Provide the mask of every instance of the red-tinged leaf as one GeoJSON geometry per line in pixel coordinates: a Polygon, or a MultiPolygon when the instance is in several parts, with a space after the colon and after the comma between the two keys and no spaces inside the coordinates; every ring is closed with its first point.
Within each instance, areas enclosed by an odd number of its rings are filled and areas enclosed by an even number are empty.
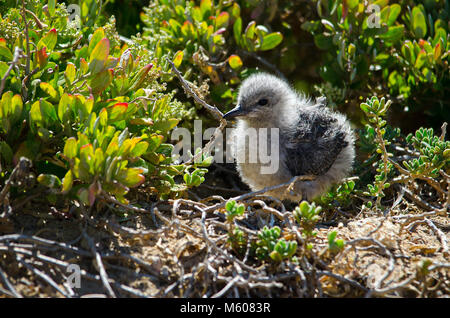
{"type": "Polygon", "coordinates": [[[222,27],[226,28],[228,26],[229,20],[229,13],[227,12],[223,12],[221,13],[220,13],[216,20],[216,28],[222,28],[222,27]]]}
{"type": "Polygon", "coordinates": [[[0,38],[0,47],[6,47],[6,40],[4,38],[0,38]]]}
{"type": "Polygon", "coordinates": [[[55,28],[54,28],[51,30],[43,37],[41,39],[38,43],[37,48],[38,50],[45,46],[49,50],[53,50],[56,45],[57,41],[57,32],[55,28]]]}
{"type": "Polygon", "coordinates": [[[435,45],[434,54],[434,58],[437,62],[441,56],[441,47],[440,43],[437,43],[436,47],[435,45]]]}
{"type": "Polygon", "coordinates": [[[88,49],[88,53],[91,54],[98,43],[104,38],[105,38],[105,33],[103,28],[101,27],[97,29],[95,29],[97,30],[93,33],[89,43],[88,49]]]}
{"type": "Polygon", "coordinates": [[[425,44],[428,42],[423,39],[420,39],[419,42],[420,49],[421,47],[423,49],[425,44]]]}
{"type": "Polygon", "coordinates": [[[240,68],[243,64],[241,58],[237,55],[232,55],[228,58],[228,62],[231,67],[236,70],[240,68]]]}
{"type": "Polygon", "coordinates": [[[187,22],[186,20],[181,28],[181,31],[184,36],[189,36],[193,34],[194,34],[194,28],[191,22],[187,20],[187,22]]]}
{"type": "Polygon", "coordinates": [[[84,58],[81,58],[80,61],[80,67],[82,74],[82,75],[86,74],[89,68],[89,64],[87,62],[84,58]]]}
{"type": "Polygon", "coordinates": [[[111,123],[115,122],[119,120],[125,120],[124,115],[126,114],[128,107],[128,103],[118,103],[110,107],[107,108],[108,114],[108,122],[111,123]]]}
{"type": "Polygon", "coordinates": [[[39,65],[40,69],[42,69],[46,66],[48,59],[48,55],[46,52],[46,47],[44,47],[39,50],[38,50],[36,55],[37,61],[39,65]]]}
{"type": "Polygon", "coordinates": [[[184,53],[183,51],[177,51],[175,55],[173,60],[175,67],[177,67],[178,68],[181,64],[183,59],[184,53]]]}
{"type": "Polygon", "coordinates": [[[89,67],[90,71],[94,74],[99,72],[103,70],[104,69],[107,62],[108,56],[109,56],[110,46],[109,40],[106,38],[102,38],[97,44],[90,55],[89,63],[89,67]]]}
{"type": "Polygon", "coordinates": [[[91,89],[92,87],[92,92],[95,94],[99,94],[103,92],[111,83],[113,79],[113,70],[109,69],[110,70],[105,70],[98,73],[91,79],[90,84],[91,89]]]}

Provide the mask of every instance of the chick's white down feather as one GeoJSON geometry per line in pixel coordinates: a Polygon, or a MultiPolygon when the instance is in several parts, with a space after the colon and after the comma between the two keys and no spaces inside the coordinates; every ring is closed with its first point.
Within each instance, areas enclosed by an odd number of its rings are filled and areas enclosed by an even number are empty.
{"type": "Polygon", "coordinates": [[[303,175],[314,175],[315,179],[311,181],[297,181],[293,187],[292,191],[287,191],[286,187],[277,189],[266,193],[280,199],[289,199],[295,201],[303,199],[310,200],[326,191],[332,184],[340,181],[348,175],[351,170],[355,155],[354,144],[354,135],[349,123],[344,115],[333,111],[326,107],[324,98],[313,101],[294,91],[288,83],[272,75],[264,73],[257,73],[246,79],[241,85],[238,97],[238,107],[223,116],[227,119],[236,117],[236,127],[233,131],[234,151],[232,155],[236,158],[240,156],[245,160],[237,160],[237,169],[243,181],[254,191],[290,181],[293,177],[303,175]],[[250,162],[251,154],[257,153],[260,146],[267,141],[266,149],[271,149],[271,143],[278,142],[279,156],[272,156],[273,160],[279,159],[275,164],[278,168],[273,173],[261,174],[261,166],[268,166],[257,157],[256,161],[250,162]],[[251,129],[258,132],[263,128],[268,130],[268,138],[260,140],[249,133],[251,129]],[[279,139],[270,136],[270,128],[278,129],[279,139]]]}

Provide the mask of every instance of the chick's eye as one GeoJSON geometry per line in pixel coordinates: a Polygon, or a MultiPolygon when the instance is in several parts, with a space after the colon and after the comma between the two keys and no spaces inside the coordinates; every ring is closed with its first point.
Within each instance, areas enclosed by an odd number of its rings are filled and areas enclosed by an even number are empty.
{"type": "Polygon", "coordinates": [[[267,104],[268,102],[268,100],[263,98],[264,99],[260,99],[258,102],[259,105],[263,106],[267,104]]]}

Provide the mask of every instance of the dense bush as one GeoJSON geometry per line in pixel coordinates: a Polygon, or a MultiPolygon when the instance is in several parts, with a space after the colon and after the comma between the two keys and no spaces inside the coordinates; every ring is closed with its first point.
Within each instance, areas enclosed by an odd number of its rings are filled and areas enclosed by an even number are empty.
{"type": "MultiPolygon", "coordinates": [[[[54,189],[56,193],[74,195],[91,206],[99,195],[112,195],[122,202],[126,202],[125,196],[130,189],[150,180],[150,192],[159,197],[177,196],[190,185],[175,184],[174,177],[178,175],[190,175],[195,166],[172,164],[171,153],[173,146],[167,143],[168,132],[187,114],[184,106],[173,98],[173,94],[165,92],[164,84],[160,81],[161,69],[152,51],[137,45],[121,45],[113,20],[98,28],[88,16],[98,14],[94,1],[83,1],[81,23],[77,26],[77,20],[71,21],[65,5],[50,1],[43,7],[41,1],[28,1],[26,5],[11,9],[0,18],[0,70],[1,86],[0,129],[1,179],[6,180],[22,155],[32,160],[39,183],[54,189]],[[83,11],[89,4],[93,10],[83,11]]],[[[204,175],[204,169],[197,169],[196,175],[204,175]]]]}
{"type": "MultiPolygon", "coordinates": [[[[408,119],[416,118],[416,122],[409,127],[417,127],[417,117],[423,118],[432,117],[434,125],[439,125],[442,117],[450,118],[448,99],[450,79],[449,54],[450,50],[449,21],[449,1],[432,0],[426,1],[416,1],[410,0],[398,1],[378,0],[370,4],[362,1],[328,1],[316,0],[318,16],[315,20],[307,21],[301,26],[314,35],[314,41],[318,48],[326,52],[320,70],[320,75],[328,85],[323,87],[323,92],[327,94],[333,86],[345,92],[338,97],[338,103],[347,98],[353,101],[355,107],[359,104],[358,97],[374,94],[388,95],[393,102],[396,117],[402,118],[404,113],[411,113],[408,119]]],[[[421,124],[427,123],[419,119],[421,124]]],[[[332,90],[328,95],[334,95],[332,90]]]]}
{"type": "Polygon", "coordinates": [[[235,88],[253,69],[249,69],[244,63],[245,57],[251,56],[258,52],[270,50],[278,46],[283,38],[281,32],[272,32],[269,26],[259,25],[253,20],[246,21],[241,11],[241,6],[238,1],[221,1],[203,0],[197,4],[193,1],[167,0],[153,1],[148,7],[144,8],[145,13],[141,15],[144,26],[141,44],[154,49],[157,58],[166,55],[173,56],[175,64],[185,75],[186,79],[194,81],[202,81],[208,78],[211,84],[210,94],[213,100],[229,106],[235,97],[235,88]]]}
{"type": "Polygon", "coordinates": [[[367,4],[357,1],[302,1],[295,3],[272,1],[194,1],[164,0],[152,1],[140,15],[142,33],[132,37],[132,41],[119,37],[113,16],[103,14],[104,7],[117,9],[123,2],[104,4],[93,0],[74,1],[80,9],[78,18],[68,6],[51,1],[34,0],[15,8],[7,0],[1,8],[0,49],[1,108],[0,147],[1,179],[6,181],[21,156],[31,159],[39,182],[53,189],[50,196],[77,197],[91,205],[98,196],[111,195],[123,202],[129,189],[144,184],[156,198],[180,197],[188,187],[199,186],[204,180],[208,161],[196,164],[175,164],[171,156],[172,146],[168,141],[169,132],[178,125],[190,126],[192,119],[200,113],[182,93],[175,97],[174,87],[178,87],[167,60],[172,60],[199,95],[226,110],[235,100],[237,87],[243,79],[259,67],[281,75],[280,69],[299,87],[303,87],[299,72],[305,62],[295,54],[314,60],[308,67],[318,67],[322,82],[317,89],[328,97],[331,107],[345,108],[356,124],[360,126],[358,148],[360,156],[354,171],[358,178],[339,184],[319,200],[325,209],[338,202],[343,207],[354,205],[356,197],[367,203],[382,206],[382,199],[392,184],[424,180],[435,189],[449,169],[449,142],[429,128],[421,128],[414,135],[405,136],[392,120],[392,126],[387,124],[389,104],[381,95],[392,101],[391,115],[399,117],[406,112],[430,111],[439,114],[439,124],[448,113],[447,100],[449,73],[448,1],[426,1],[423,5],[412,1],[389,2],[380,0],[373,3],[381,8],[379,16],[370,11],[367,4]],[[309,37],[315,46],[305,51],[295,44],[309,37]],[[404,161],[398,145],[410,156],[404,161]]]}

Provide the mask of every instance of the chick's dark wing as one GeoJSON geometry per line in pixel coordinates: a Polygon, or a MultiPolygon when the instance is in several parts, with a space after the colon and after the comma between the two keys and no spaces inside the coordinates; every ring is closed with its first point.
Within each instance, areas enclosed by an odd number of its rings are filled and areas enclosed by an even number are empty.
{"type": "Polygon", "coordinates": [[[317,176],[325,174],[330,168],[343,148],[349,144],[345,139],[345,133],[338,124],[336,119],[329,114],[311,113],[300,114],[300,120],[298,126],[293,129],[284,136],[286,161],[286,165],[289,170],[294,176],[305,175],[315,175],[317,176]]]}

